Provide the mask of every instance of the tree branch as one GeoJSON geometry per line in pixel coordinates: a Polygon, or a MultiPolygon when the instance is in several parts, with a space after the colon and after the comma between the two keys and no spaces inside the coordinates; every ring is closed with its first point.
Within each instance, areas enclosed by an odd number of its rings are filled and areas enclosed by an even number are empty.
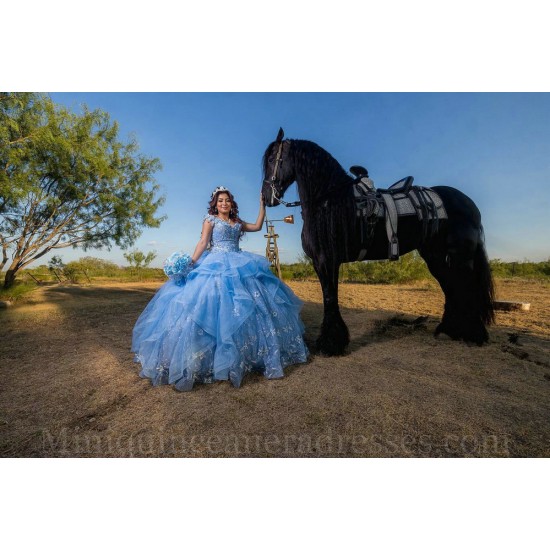
{"type": "Polygon", "coordinates": [[[17,139],[12,141],[8,141],[6,145],[9,146],[14,145],[21,142],[28,140],[30,140],[37,135],[38,132],[34,132],[36,133],[31,133],[31,134],[27,136],[23,136],[17,139]]]}
{"type": "Polygon", "coordinates": [[[7,253],[8,245],[5,240],[3,236],[0,234],[0,242],[2,245],[2,261],[0,265],[0,272],[8,261],[8,257],[7,253]]]}

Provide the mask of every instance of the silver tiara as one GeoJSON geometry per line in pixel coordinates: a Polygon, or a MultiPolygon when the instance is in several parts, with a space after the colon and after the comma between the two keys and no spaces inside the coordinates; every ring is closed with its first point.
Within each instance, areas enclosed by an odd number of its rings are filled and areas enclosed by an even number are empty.
{"type": "Polygon", "coordinates": [[[223,186],[219,186],[215,188],[211,195],[211,199],[213,199],[216,194],[217,193],[223,191],[229,192],[229,190],[223,186]]]}

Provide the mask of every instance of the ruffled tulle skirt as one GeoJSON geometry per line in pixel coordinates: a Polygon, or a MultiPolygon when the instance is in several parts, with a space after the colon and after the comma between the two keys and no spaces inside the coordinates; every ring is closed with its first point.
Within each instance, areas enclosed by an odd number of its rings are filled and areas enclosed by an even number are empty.
{"type": "Polygon", "coordinates": [[[208,383],[217,380],[230,380],[234,386],[239,387],[244,375],[251,370],[262,372],[266,378],[281,378],[287,365],[307,362],[308,351],[303,339],[304,327],[299,315],[302,303],[286,285],[271,273],[268,261],[261,256],[243,251],[207,253],[203,255],[182,286],[170,280],[161,287],[140,316],[133,330],[132,350],[135,354],[135,361],[141,364],[140,376],[151,379],[153,385],[172,384],[179,390],[186,391],[191,390],[195,382],[208,383]]]}

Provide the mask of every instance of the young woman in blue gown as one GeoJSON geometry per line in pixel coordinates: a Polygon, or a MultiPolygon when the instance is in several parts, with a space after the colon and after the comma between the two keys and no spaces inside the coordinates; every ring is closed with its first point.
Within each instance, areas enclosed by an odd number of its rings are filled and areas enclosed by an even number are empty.
{"type": "Polygon", "coordinates": [[[159,290],[142,313],[133,330],[132,350],[135,354],[135,361],[141,363],[140,376],[149,378],[154,385],[173,384],[177,390],[190,391],[195,382],[209,383],[218,380],[230,380],[234,387],[240,387],[244,374],[253,370],[261,372],[268,379],[282,377],[285,366],[307,362],[308,351],[303,339],[304,327],[299,315],[302,304],[289,287],[272,274],[266,258],[240,249],[239,240],[243,233],[262,230],[266,207],[260,198],[260,209],[256,223],[246,223],[240,219],[237,204],[231,192],[223,187],[217,187],[211,195],[208,212],[204,219],[201,237],[192,256],[191,270],[184,279],[167,281],[159,290]]]}

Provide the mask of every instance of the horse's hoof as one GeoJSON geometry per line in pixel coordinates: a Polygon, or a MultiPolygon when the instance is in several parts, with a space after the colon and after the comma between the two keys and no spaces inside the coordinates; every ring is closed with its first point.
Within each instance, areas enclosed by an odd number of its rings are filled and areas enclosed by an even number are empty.
{"type": "Polygon", "coordinates": [[[319,338],[316,343],[316,349],[319,354],[326,356],[340,356],[345,354],[346,349],[347,345],[337,345],[334,343],[328,342],[324,339],[319,338]]]}
{"type": "Polygon", "coordinates": [[[456,330],[457,329],[452,327],[447,323],[443,322],[439,323],[434,332],[434,337],[441,339],[445,339],[460,340],[460,336],[456,330]]]}
{"type": "Polygon", "coordinates": [[[487,331],[485,327],[481,326],[476,329],[468,331],[463,337],[464,341],[470,344],[474,344],[478,346],[482,346],[489,341],[489,336],[487,331]]]}
{"type": "Polygon", "coordinates": [[[316,341],[316,344],[318,352],[327,356],[339,356],[344,354],[349,343],[349,332],[347,327],[340,317],[329,320],[324,320],[320,333],[316,341]]]}
{"type": "Polygon", "coordinates": [[[478,346],[481,346],[489,340],[489,336],[487,330],[483,325],[475,327],[472,325],[466,325],[466,327],[461,330],[459,326],[448,323],[442,322],[435,328],[434,336],[438,339],[446,339],[447,337],[453,340],[461,340],[469,344],[474,344],[478,346]]]}
{"type": "Polygon", "coordinates": [[[441,331],[437,331],[437,329],[435,333],[434,331],[434,338],[441,341],[450,341],[454,340],[446,333],[441,331]]]}

